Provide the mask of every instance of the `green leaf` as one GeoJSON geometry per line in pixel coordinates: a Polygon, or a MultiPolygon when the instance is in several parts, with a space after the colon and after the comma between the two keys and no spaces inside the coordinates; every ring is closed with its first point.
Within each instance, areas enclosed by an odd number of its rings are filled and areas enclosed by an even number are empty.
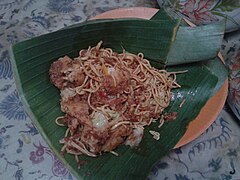
{"type": "Polygon", "coordinates": [[[176,38],[168,55],[167,60],[167,65],[174,65],[179,64],[199,61],[203,60],[207,60],[216,57],[222,43],[222,39],[224,34],[225,22],[221,21],[210,25],[195,27],[187,27],[183,26],[179,27],[176,37],[176,38]]]}
{"type": "MultiPolygon", "coordinates": [[[[81,160],[88,162],[83,166],[79,170],[73,156],[67,154],[63,157],[60,153],[61,146],[58,142],[64,135],[66,129],[55,125],[55,118],[62,114],[60,110],[59,97],[59,91],[50,83],[48,71],[51,63],[58,58],[67,54],[71,57],[77,56],[80,49],[95,45],[100,40],[104,41],[103,47],[110,47],[117,51],[122,51],[122,46],[128,51],[134,53],[143,52],[145,56],[149,59],[152,65],[160,67],[165,63],[170,51],[178,45],[171,44],[177,42],[186,34],[191,35],[192,29],[180,27],[178,32],[178,22],[166,16],[164,19],[154,20],[126,19],[112,20],[104,20],[92,21],[38,37],[17,44],[12,47],[11,59],[19,95],[27,111],[42,135],[55,153],[76,176],[80,179],[145,179],[154,163],[169,152],[181,138],[187,129],[188,123],[196,117],[203,106],[208,100],[218,89],[225,78],[225,69],[223,64],[217,58],[207,61],[168,67],[168,71],[176,71],[187,70],[189,72],[177,75],[177,81],[182,87],[173,91],[173,100],[170,106],[168,107],[167,112],[177,111],[178,115],[176,120],[171,122],[165,123],[161,129],[157,128],[158,124],[154,123],[145,129],[145,133],[139,148],[134,149],[124,146],[117,148],[118,157],[108,153],[104,154],[97,158],[82,156],[81,160]],[[161,132],[161,139],[158,141],[154,140],[148,132],[150,129],[161,132]],[[184,107],[179,108],[180,103],[185,99],[184,107]]],[[[213,56],[212,51],[208,51],[210,54],[202,57],[209,59],[213,56]]],[[[186,58],[194,57],[190,52],[186,58]]],[[[218,30],[214,25],[212,31],[218,30]]],[[[192,43],[197,43],[187,40],[192,43]]]]}
{"type": "MultiPolygon", "coordinates": [[[[134,53],[138,53],[141,48],[141,52],[145,52],[145,57],[153,60],[158,66],[162,66],[165,64],[167,53],[168,53],[174,28],[178,25],[178,21],[172,19],[170,20],[165,20],[153,21],[138,19],[121,19],[115,20],[108,19],[104,20],[96,20],[87,22],[64,29],[53,33],[38,37],[32,39],[16,45],[17,49],[27,48],[35,50],[29,52],[29,56],[33,56],[40,53],[38,48],[34,49],[36,46],[43,47],[44,53],[48,52],[51,53],[52,51],[52,45],[54,45],[54,48],[59,50],[57,55],[61,56],[65,54],[69,54],[70,50],[73,54],[75,51],[75,57],[79,49],[87,48],[89,46],[95,46],[98,42],[102,40],[105,47],[110,46],[116,51],[122,51],[123,48],[130,52],[134,53]],[[64,44],[60,46],[57,46],[57,44],[64,42],[64,44]],[[37,44],[37,42],[41,42],[41,45],[37,44]],[[134,41],[134,44],[130,43],[134,41]]],[[[28,64],[23,61],[27,67],[30,64],[28,64]]],[[[16,53],[21,54],[21,52],[16,51],[16,53]]]]}
{"type": "MultiPolygon", "coordinates": [[[[168,53],[166,65],[175,65],[188,63],[211,59],[217,56],[218,51],[219,52],[223,37],[225,28],[225,22],[223,19],[222,21],[208,25],[196,27],[182,26],[176,26],[173,32],[171,48],[168,53]]],[[[151,19],[157,22],[166,19],[173,19],[164,11],[160,11],[154,15],[151,19]]]]}
{"type": "Polygon", "coordinates": [[[214,59],[212,59],[208,61],[203,62],[203,64],[214,76],[218,78],[218,82],[215,87],[212,91],[212,95],[214,95],[220,88],[223,84],[224,82],[227,78],[229,73],[226,67],[220,59],[216,58],[214,59]]]}

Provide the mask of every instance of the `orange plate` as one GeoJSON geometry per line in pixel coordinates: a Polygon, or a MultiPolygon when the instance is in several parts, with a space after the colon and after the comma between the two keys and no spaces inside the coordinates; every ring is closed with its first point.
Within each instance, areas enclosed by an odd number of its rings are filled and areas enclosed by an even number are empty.
{"type": "MultiPolygon", "coordinates": [[[[182,138],[180,140],[175,147],[176,148],[184,145],[190,142],[195,139],[203,133],[215,120],[222,109],[225,103],[227,97],[228,85],[228,81],[226,80],[221,88],[205,105],[202,109],[197,117],[190,123],[186,132],[182,138]]],[[[135,7],[133,8],[123,8],[109,11],[99,15],[91,19],[99,19],[120,18],[136,18],[149,19],[159,10],[154,8],[135,7]]]]}

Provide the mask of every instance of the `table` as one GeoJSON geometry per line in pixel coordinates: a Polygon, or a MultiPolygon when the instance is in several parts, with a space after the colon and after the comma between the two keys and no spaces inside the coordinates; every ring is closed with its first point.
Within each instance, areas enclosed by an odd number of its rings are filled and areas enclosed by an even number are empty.
{"type": "MultiPolygon", "coordinates": [[[[91,17],[108,10],[123,7],[141,6],[150,7],[158,7],[156,1],[138,0],[128,0],[124,1],[114,0],[97,0],[93,1],[81,0],[50,0],[46,1],[28,0],[2,0],[0,3],[0,163],[0,179],[15,179],[19,180],[24,179],[63,179],[70,180],[75,178],[61,163],[52,152],[39,133],[25,111],[17,93],[10,62],[8,50],[11,44],[43,34],[54,31],[73,24],[84,21],[91,17]]],[[[240,179],[240,127],[236,118],[232,113],[226,104],[216,120],[200,137],[188,144],[180,148],[173,150],[165,157],[156,163],[149,174],[148,179],[174,179],[178,180],[199,179],[240,179]]],[[[232,46],[226,40],[221,51],[226,53],[232,46]]]]}

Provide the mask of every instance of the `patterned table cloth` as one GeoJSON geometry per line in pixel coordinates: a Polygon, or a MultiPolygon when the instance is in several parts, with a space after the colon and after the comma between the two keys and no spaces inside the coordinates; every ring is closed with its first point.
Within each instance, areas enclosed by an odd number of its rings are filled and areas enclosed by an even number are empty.
{"type": "MultiPolygon", "coordinates": [[[[14,179],[18,180],[27,179],[63,179],[70,180],[75,178],[63,165],[52,152],[39,133],[26,113],[20,100],[17,92],[10,63],[8,50],[11,44],[43,34],[51,32],[70,25],[84,21],[91,17],[108,10],[123,7],[143,6],[148,7],[158,7],[156,1],[138,0],[126,0],[122,1],[116,0],[94,0],[90,1],[84,0],[44,0],[40,1],[34,0],[1,0],[0,3],[0,179],[14,179]]],[[[149,174],[148,179],[174,179],[178,180],[199,179],[240,179],[240,126],[226,104],[216,120],[200,137],[188,144],[180,148],[173,150],[165,157],[156,163],[149,174]]],[[[229,43],[227,39],[223,45],[222,51],[229,54],[234,46],[233,42],[229,43]]],[[[240,39],[240,35],[236,36],[240,39]]],[[[239,40],[235,38],[235,41],[239,40]]]]}

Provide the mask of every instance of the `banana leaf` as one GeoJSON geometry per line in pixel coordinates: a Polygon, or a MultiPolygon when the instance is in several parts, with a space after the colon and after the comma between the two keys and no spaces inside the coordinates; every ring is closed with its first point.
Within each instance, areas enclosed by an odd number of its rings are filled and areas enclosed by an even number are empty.
{"type": "Polygon", "coordinates": [[[189,28],[179,27],[179,21],[168,16],[162,9],[152,20],[134,19],[112,19],[91,21],[83,23],[64,29],[19,43],[13,46],[11,50],[11,58],[17,86],[20,96],[27,111],[44,138],[56,154],[75,175],[78,179],[145,179],[154,163],[169,152],[181,138],[184,134],[190,121],[194,119],[211,96],[215,94],[227,77],[227,73],[223,64],[216,56],[216,53],[219,48],[223,33],[221,24],[214,24],[205,26],[207,32],[210,28],[212,33],[206,33],[196,28],[189,28]],[[77,56],[80,49],[86,48],[89,46],[95,46],[102,39],[104,43],[103,46],[112,48],[116,51],[121,52],[123,48],[127,51],[133,53],[142,52],[150,61],[153,66],[160,68],[167,65],[168,61],[172,66],[167,66],[168,71],[176,71],[187,70],[189,72],[177,75],[177,81],[182,87],[173,91],[173,100],[165,112],[171,112],[178,111],[177,120],[166,123],[159,130],[157,122],[145,129],[144,137],[138,148],[131,149],[127,146],[121,146],[115,151],[120,155],[117,157],[108,152],[97,158],[82,156],[81,159],[87,162],[79,170],[73,156],[66,154],[63,157],[60,153],[61,146],[58,142],[64,135],[66,129],[55,124],[55,118],[61,115],[59,100],[59,91],[50,83],[48,71],[51,63],[60,57],[66,55],[73,57],[77,56]],[[181,50],[187,47],[189,42],[195,47],[200,49],[204,48],[204,51],[199,51],[198,58],[189,51],[185,55],[178,58],[174,55],[182,54],[181,50]],[[160,132],[161,136],[160,140],[156,141],[147,131],[154,130],[160,132]],[[203,33],[208,37],[201,40],[200,46],[194,36],[203,37],[203,33]],[[185,103],[183,107],[179,109],[179,105],[185,98],[185,103]],[[209,43],[208,38],[211,38],[217,42],[209,43]],[[182,43],[187,36],[188,43],[182,43]],[[196,63],[189,63],[193,58],[196,63]],[[208,46],[208,48],[201,46],[208,46]]]}

